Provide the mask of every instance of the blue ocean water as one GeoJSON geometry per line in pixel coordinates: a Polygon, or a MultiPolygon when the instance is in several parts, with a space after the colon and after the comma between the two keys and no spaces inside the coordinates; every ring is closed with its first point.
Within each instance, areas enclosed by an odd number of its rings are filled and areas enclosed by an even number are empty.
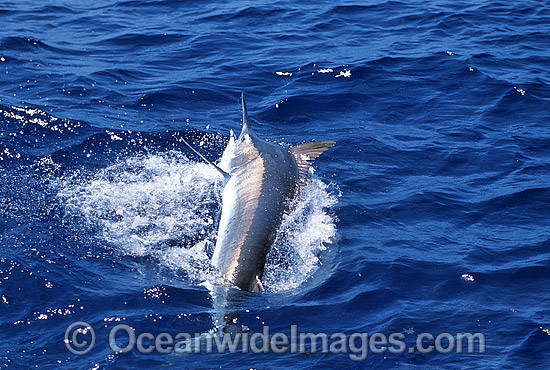
{"type": "Polygon", "coordinates": [[[547,369],[550,350],[550,74],[550,7],[546,2],[404,1],[345,2],[341,1],[222,1],[148,0],[54,1],[6,0],[0,4],[0,282],[0,369],[275,368],[547,369]],[[243,295],[238,321],[256,331],[268,324],[272,332],[289,333],[293,324],[303,333],[404,333],[408,347],[419,333],[483,333],[486,338],[486,354],[371,353],[361,362],[352,361],[347,353],[264,354],[242,353],[175,355],[130,353],[114,354],[108,344],[109,329],[124,322],[142,332],[207,332],[217,305],[206,285],[219,284],[219,277],[209,263],[220,207],[222,182],[215,170],[202,163],[183,145],[182,138],[190,140],[211,160],[219,159],[231,130],[240,130],[240,92],[244,90],[256,133],[266,139],[292,145],[311,140],[334,140],[338,144],[319,158],[297,209],[286,217],[266,268],[265,293],[243,295]],[[66,327],[79,320],[88,322],[98,335],[95,347],[83,357],[70,353],[63,342],[66,327]]]}

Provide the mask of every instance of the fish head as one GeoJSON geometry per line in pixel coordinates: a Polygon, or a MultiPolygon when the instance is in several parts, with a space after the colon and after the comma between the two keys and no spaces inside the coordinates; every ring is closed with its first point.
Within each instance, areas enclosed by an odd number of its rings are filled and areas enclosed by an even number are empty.
{"type": "Polygon", "coordinates": [[[259,156],[259,151],[256,146],[255,142],[255,138],[253,134],[248,132],[242,134],[237,138],[231,130],[228,144],[223,153],[220,163],[220,167],[230,174],[241,167],[255,159],[259,156]]]}
{"type": "Polygon", "coordinates": [[[241,96],[242,100],[242,129],[238,139],[232,130],[230,132],[230,136],[228,144],[222,156],[220,163],[220,167],[227,172],[231,174],[231,172],[255,159],[259,156],[259,151],[256,144],[259,140],[250,128],[250,123],[247,112],[244,92],[241,96]]]}

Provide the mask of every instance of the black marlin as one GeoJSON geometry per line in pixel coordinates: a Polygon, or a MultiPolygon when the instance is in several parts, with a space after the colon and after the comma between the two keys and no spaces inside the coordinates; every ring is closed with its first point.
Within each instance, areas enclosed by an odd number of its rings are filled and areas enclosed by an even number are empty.
{"type": "Polygon", "coordinates": [[[263,290],[261,281],[268,252],[275,239],[284,214],[290,208],[290,203],[305,183],[310,165],[318,156],[336,144],[332,141],[312,142],[292,147],[288,149],[276,143],[268,142],[260,138],[252,131],[243,94],[242,99],[242,108],[243,118],[242,131],[237,139],[231,130],[229,142],[222,156],[219,166],[214,165],[224,176],[226,180],[223,192],[222,209],[212,263],[223,275],[227,280],[243,290],[254,292],[263,290]]]}

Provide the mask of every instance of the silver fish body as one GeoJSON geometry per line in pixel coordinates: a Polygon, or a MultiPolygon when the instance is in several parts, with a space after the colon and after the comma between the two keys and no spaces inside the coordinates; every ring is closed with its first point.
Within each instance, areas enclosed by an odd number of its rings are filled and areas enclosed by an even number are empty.
{"type": "Polygon", "coordinates": [[[333,146],[334,142],[309,143],[289,149],[275,143],[268,142],[260,138],[250,130],[243,95],[243,129],[238,139],[231,133],[230,140],[222,156],[219,167],[229,175],[223,191],[222,210],[212,262],[227,280],[243,290],[255,292],[263,289],[261,282],[267,255],[275,239],[283,217],[298,189],[304,182],[311,161],[324,151],[333,146]]]}

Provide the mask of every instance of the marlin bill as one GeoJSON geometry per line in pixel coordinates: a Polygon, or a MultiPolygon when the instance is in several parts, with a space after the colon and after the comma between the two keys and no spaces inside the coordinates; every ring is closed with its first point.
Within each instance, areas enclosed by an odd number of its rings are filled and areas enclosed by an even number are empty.
{"type": "MultiPolygon", "coordinates": [[[[289,211],[292,201],[306,183],[309,167],[316,158],[335,144],[333,141],[311,142],[289,148],[263,140],[253,132],[247,113],[245,99],[242,94],[242,109],[243,119],[242,130],[238,139],[231,130],[229,142],[218,166],[212,163],[225,177],[225,185],[223,190],[222,209],[212,263],[223,275],[225,279],[245,291],[256,292],[264,290],[261,282],[267,255],[275,239],[285,213],[289,211]]],[[[204,159],[204,157],[191,148],[204,159]]]]}

